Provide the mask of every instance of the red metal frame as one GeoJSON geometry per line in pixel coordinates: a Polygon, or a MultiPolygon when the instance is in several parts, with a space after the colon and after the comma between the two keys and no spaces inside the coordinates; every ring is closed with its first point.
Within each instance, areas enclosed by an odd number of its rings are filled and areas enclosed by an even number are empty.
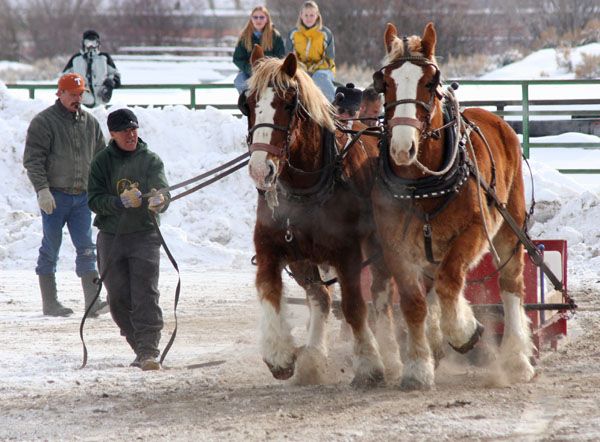
{"type": "MultiPolygon", "coordinates": [[[[498,277],[491,255],[487,254],[477,266],[469,272],[465,289],[465,297],[475,307],[479,305],[502,305],[498,277]]],[[[558,340],[562,336],[567,336],[567,311],[546,311],[528,310],[527,314],[531,321],[531,326],[534,344],[538,356],[540,349],[549,344],[552,349],[556,349],[558,340]]],[[[540,286],[540,279],[537,268],[526,254],[524,271],[525,289],[524,304],[543,304],[538,297],[540,286]]],[[[545,252],[551,251],[558,252],[561,258],[562,281],[564,289],[564,293],[561,300],[556,302],[566,303],[567,289],[567,242],[563,240],[534,240],[535,246],[543,245],[545,252]]],[[[363,296],[367,301],[371,300],[370,286],[371,282],[371,276],[368,268],[363,268],[361,275],[361,285],[363,296]]],[[[497,322],[491,325],[497,335],[501,336],[503,332],[503,322],[497,322]]],[[[396,295],[395,302],[399,302],[396,295]]]]}
{"type": "MultiPolygon", "coordinates": [[[[498,276],[490,254],[487,254],[479,265],[469,272],[465,289],[465,297],[473,304],[501,304],[498,276]]],[[[567,334],[567,310],[555,311],[545,311],[529,310],[527,315],[531,321],[533,340],[538,352],[548,343],[553,350],[557,348],[558,339],[567,334]]],[[[526,254],[524,271],[525,289],[524,304],[544,304],[543,300],[538,298],[541,283],[537,268],[526,254]]],[[[559,302],[566,303],[565,296],[567,292],[567,244],[565,240],[534,240],[537,247],[543,245],[544,252],[554,251],[559,253],[561,257],[562,280],[564,291],[562,298],[559,302]]],[[[498,323],[495,328],[497,334],[502,335],[503,323],[498,323]]]]}

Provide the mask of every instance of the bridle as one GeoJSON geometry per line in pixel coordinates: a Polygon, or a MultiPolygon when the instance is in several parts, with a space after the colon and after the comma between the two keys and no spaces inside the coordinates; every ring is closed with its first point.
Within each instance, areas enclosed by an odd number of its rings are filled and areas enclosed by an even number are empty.
{"type": "MultiPolygon", "coordinates": [[[[289,117],[287,126],[279,125],[272,123],[258,123],[249,128],[246,142],[247,142],[249,153],[251,154],[256,151],[263,151],[274,155],[280,159],[284,159],[289,158],[290,149],[291,133],[290,129],[293,125],[295,118],[297,118],[298,102],[298,89],[292,89],[293,96],[292,101],[285,106],[289,113],[289,117]],[[254,143],[253,138],[254,132],[261,128],[269,128],[275,130],[280,131],[285,133],[285,142],[281,147],[268,143],[254,143]]],[[[249,117],[250,111],[247,101],[246,92],[243,92],[238,99],[238,107],[244,116],[249,117]]]]}
{"type": "MultiPolygon", "coordinates": [[[[408,55],[397,59],[393,62],[385,66],[373,74],[373,81],[374,89],[379,93],[385,94],[386,85],[384,79],[385,76],[384,71],[387,69],[395,70],[407,62],[414,64],[421,67],[426,66],[430,66],[434,68],[435,72],[433,79],[428,85],[430,96],[429,102],[415,99],[403,99],[390,102],[385,102],[384,107],[385,110],[383,119],[385,131],[390,134],[393,127],[404,125],[413,127],[420,131],[420,135],[421,139],[439,136],[440,128],[432,130],[429,129],[432,121],[435,101],[436,98],[441,99],[443,95],[440,89],[440,70],[436,64],[424,56],[418,56],[408,55]],[[390,119],[387,118],[387,111],[394,108],[399,105],[411,103],[420,106],[425,110],[426,115],[423,121],[417,118],[405,117],[394,117],[390,119]]],[[[408,40],[405,36],[403,40],[404,44],[404,53],[409,53],[408,46],[408,40]]]]}
{"type": "MultiPolygon", "coordinates": [[[[260,123],[249,127],[247,139],[248,148],[250,154],[257,151],[262,151],[275,155],[279,160],[279,171],[275,174],[278,176],[283,167],[294,175],[309,176],[315,177],[315,183],[307,187],[294,187],[283,181],[277,179],[277,191],[287,200],[305,204],[321,204],[330,197],[341,173],[341,161],[343,157],[338,154],[333,133],[321,126],[321,146],[323,157],[323,165],[313,170],[305,170],[293,165],[290,161],[293,128],[297,126],[299,121],[310,117],[300,102],[298,88],[290,87],[284,92],[285,96],[292,95],[291,100],[285,100],[285,108],[289,113],[289,119],[287,125],[279,125],[271,123],[260,123]],[[265,127],[280,131],[285,133],[285,141],[281,147],[268,143],[254,143],[253,138],[254,133],[257,129],[265,127]]],[[[248,116],[251,112],[246,100],[245,94],[241,94],[238,105],[242,114],[248,116]]]]}

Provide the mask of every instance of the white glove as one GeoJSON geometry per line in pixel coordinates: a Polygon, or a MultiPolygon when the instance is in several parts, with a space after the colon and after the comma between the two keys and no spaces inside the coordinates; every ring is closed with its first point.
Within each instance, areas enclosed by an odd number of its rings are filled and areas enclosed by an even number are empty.
{"type": "Polygon", "coordinates": [[[50,188],[42,188],[37,194],[38,205],[42,211],[49,215],[52,214],[56,206],[55,200],[49,189],[50,188]]]}
{"type": "MultiPolygon", "coordinates": [[[[162,194],[158,194],[148,198],[148,209],[156,213],[157,213],[161,210],[164,205],[165,201],[164,195],[162,194]]],[[[157,192],[155,188],[151,189],[151,193],[157,192]]]]}
{"type": "Polygon", "coordinates": [[[120,198],[122,203],[125,208],[137,208],[141,206],[142,202],[141,193],[138,188],[134,187],[130,187],[132,188],[127,189],[120,194],[120,198]]]}

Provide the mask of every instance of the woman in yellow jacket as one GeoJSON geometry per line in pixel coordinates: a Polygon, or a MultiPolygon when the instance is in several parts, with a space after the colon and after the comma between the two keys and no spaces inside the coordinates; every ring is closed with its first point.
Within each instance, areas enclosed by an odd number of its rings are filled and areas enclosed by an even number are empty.
{"type": "Polygon", "coordinates": [[[330,102],[334,100],[335,92],[333,81],[335,70],[335,48],[333,35],[329,29],[323,25],[323,21],[317,3],[310,0],[304,2],[299,14],[296,26],[289,34],[287,43],[289,52],[294,52],[308,73],[330,102]]]}

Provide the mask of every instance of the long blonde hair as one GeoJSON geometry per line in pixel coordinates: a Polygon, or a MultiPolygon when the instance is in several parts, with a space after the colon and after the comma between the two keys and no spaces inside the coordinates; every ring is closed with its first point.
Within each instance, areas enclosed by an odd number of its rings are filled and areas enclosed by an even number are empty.
{"type": "Polygon", "coordinates": [[[300,26],[305,27],[304,23],[303,23],[301,18],[301,14],[304,9],[311,8],[315,9],[317,13],[318,17],[316,21],[314,26],[316,26],[320,30],[323,26],[323,22],[321,14],[318,6],[316,2],[312,0],[306,0],[303,4],[300,10],[296,25],[299,29],[300,26]]]}
{"type": "MultiPolygon", "coordinates": [[[[270,14],[268,10],[265,6],[260,5],[254,7],[251,12],[251,16],[256,12],[260,11],[260,12],[264,13],[267,18],[265,26],[262,31],[262,35],[260,41],[260,45],[265,51],[269,51],[273,49],[273,39],[274,27],[273,27],[270,14]]],[[[254,31],[254,27],[250,18],[241,33],[239,40],[243,42],[244,46],[248,52],[251,52],[253,48],[252,37],[254,31]]]]}

